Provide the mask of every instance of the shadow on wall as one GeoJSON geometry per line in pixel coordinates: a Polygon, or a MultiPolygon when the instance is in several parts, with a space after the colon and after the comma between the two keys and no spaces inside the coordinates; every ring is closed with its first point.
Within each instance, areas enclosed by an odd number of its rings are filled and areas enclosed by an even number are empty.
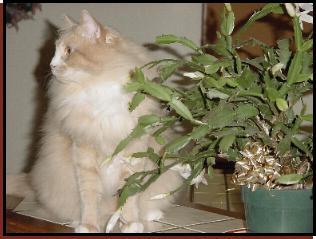
{"type": "Polygon", "coordinates": [[[174,57],[175,59],[179,59],[183,58],[183,55],[182,55],[177,51],[173,48],[168,46],[163,46],[152,43],[143,43],[145,44],[141,45],[149,51],[153,51],[151,52],[157,51],[161,51],[165,52],[170,55],[174,57]]]}
{"type": "Polygon", "coordinates": [[[31,142],[28,147],[28,151],[26,161],[26,165],[23,171],[25,172],[29,172],[36,159],[40,143],[41,135],[41,129],[43,122],[44,116],[46,112],[48,104],[47,92],[48,86],[49,81],[51,77],[50,62],[54,54],[55,48],[55,42],[58,28],[53,24],[46,19],[46,24],[45,39],[42,46],[38,50],[39,55],[37,64],[33,72],[34,78],[36,82],[34,98],[35,109],[32,122],[33,124],[30,133],[31,142]]]}

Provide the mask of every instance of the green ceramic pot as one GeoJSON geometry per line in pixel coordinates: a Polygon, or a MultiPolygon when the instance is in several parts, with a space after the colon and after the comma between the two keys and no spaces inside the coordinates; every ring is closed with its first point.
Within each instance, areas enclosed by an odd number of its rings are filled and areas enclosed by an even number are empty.
{"type": "Polygon", "coordinates": [[[242,199],[244,203],[246,222],[249,232],[260,233],[313,233],[313,198],[312,189],[296,190],[274,190],[258,189],[253,192],[245,186],[242,186],[242,199]]]}

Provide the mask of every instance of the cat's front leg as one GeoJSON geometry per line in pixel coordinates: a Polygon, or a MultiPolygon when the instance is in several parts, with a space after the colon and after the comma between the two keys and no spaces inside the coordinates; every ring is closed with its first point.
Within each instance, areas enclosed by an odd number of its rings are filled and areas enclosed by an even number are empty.
{"type": "Polygon", "coordinates": [[[135,195],[129,198],[128,198],[126,203],[123,208],[122,212],[122,216],[124,220],[124,223],[120,225],[121,232],[126,233],[140,233],[144,232],[144,226],[140,218],[139,196],[140,195],[135,195]]]}
{"type": "Polygon", "coordinates": [[[80,145],[73,143],[73,159],[75,164],[77,179],[80,195],[80,207],[81,216],[79,225],[75,228],[75,232],[84,233],[90,233],[101,232],[99,222],[100,204],[102,192],[102,186],[100,177],[98,171],[98,167],[96,159],[96,154],[94,150],[90,147],[86,145],[80,145]]]}

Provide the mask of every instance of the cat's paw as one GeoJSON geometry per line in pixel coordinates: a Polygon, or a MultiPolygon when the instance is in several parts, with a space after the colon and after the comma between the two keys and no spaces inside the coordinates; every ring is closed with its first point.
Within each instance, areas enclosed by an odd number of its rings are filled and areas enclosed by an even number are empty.
{"type": "Polygon", "coordinates": [[[146,214],[145,219],[145,220],[150,221],[158,220],[162,218],[163,218],[163,212],[161,210],[155,209],[157,210],[151,210],[146,214]]]}
{"type": "Polygon", "coordinates": [[[93,225],[87,224],[80,224],[79,226],[75,227],[75,233],[100,233],[100,229],[97,227],[93,225]]]}
{"type": "Polygon", "coordinates": [[[144,232],[144,225],[142,223],[138,222],[134,222],[126,224],[121,227],[121,232],[126,233],[140,233],[144,232]]]}

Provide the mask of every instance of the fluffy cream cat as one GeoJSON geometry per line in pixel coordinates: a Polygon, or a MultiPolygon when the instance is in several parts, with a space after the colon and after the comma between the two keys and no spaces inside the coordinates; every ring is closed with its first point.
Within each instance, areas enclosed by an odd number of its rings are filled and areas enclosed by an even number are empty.
{"type": "MultiPolygon", "coordinates": [[[[101,25],[90,16],[88,12],[83,10],[79,25],[65,16],[68,26],[62,30],[59,38],[56,42],[56,51],[51,63],[51,67],[54,77],[51,81],[49,91],[50,102],[43,129],[43,136],[38,159],[30,174],[30,182],[39,202],[52,213],[61,218],[79,222],[75,232],[104,232],[108,218],[117,210],[117,192],[124,184],[124,178],[137,171],[152,169],[154,166],[149,159],[142,159],[131,161],[125,160],[132,152],[145,151],[149,145],[157,150],[160,150],[151,137],[145,136],[131,143],[125,150],[110,161],[101,166],[102,161],[112,154],[117,144],[130,133],[136,124],[138,116],[148,113],[161,114],[158,104],[154,101],[148,98],[134,112],[129,112],[128,103],[133,95],[124,92],[123,86],[129,79],[129,74],[136,66],[140,66],[149,61],[143,48],[125,39],[117,32],[101,25]]],[[[171,197],[159,200],[149,200],[155,195],[168,192],[177,188],[182,182],[181,176],[175,171],[170,170],[165,173],[145,191],[128,199],[122,211],[123,222],[121,226],[121,232],[144,232],[144,222],[157,219],[163,217],[163,211],[170,203],[171,197]]]]}

